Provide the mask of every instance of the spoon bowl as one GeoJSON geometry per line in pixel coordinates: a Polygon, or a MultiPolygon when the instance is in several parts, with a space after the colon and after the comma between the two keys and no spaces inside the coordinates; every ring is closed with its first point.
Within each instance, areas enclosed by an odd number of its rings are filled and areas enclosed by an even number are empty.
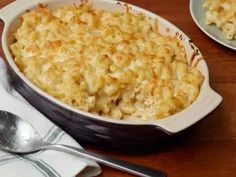
{"type": "Polygon", "coordinates": [[[40,137],[36,131],[30,124],[26,122],[22,119],[15,115],[5,111],[0,111],[0,145],[1,149],[11,152],[16,153],[27,153],[37,151],[38,147],[42,145],[42,142],[40,137]]]}
{"type": "Polygon", "coordinates": [[[27,153],[32,153],[41,150],[47,150],[47,149],[60,151],[64,152],[84,158],[89,160],[93,160],[104,165],[117,169],[139,176],[165,177],[167,175],[163,172],[158,170],[150,169],[150,168],[138,165],[127,162],[126,161],[118,160],[112,158],[97,154],[74,147],[66,145],[56,144],[50,144],[43,141],[37,132],[28,122],[13,114],[9,112],[0,110],[0,149],[13,153],[18,153],[22,154],[27,153]]]}

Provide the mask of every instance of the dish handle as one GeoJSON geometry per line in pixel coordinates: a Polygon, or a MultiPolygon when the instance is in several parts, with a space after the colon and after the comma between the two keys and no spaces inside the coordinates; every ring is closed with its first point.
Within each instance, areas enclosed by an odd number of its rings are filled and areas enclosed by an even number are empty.
{"type": "Polygon", "coordinates": [[[9,4],[1,9],[0,10],[0,18],[5,24],[9,22],[14,18],[20,13],[21,9],[25,9],[24,7],[27,6],[26,8],[27,9],[29,5],[35,3],[35,2],[39,2],[39,0],[15,0],[15,1],[9,4]]]}
{"type": "Polygon", "coordinates": [[[160,122],[153,124],[157,127],[155,128],[161,129],[167,133],[168,134],[175,134],[191,126],[203,118],[208,114],[214,110],[222,101],[223,100],[222,96],[209,87],[208,87],[203,95],[200,96],[199,100],[197,100],[188,108],[172,116],[162,120],[160,120],[160,122]]]}

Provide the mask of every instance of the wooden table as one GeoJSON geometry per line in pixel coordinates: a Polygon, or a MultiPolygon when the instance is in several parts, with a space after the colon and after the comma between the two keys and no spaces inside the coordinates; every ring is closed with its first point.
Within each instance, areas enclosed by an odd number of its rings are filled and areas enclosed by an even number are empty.
{"type": "MultiPolygon", "coordinates": [[[[169,177],[182,177],[186,176],[191,177],[228,177],[236,175],[236,52],[220,45],[209,38],[198,29],[191,18],[189,11],[189,1],[185,0],[124,0],[126,1],[144,8],[156,13],[170,21],[184,31],[194,42],[199,48],[205,57],[209,67],[210,75],[210,82],[212,87],[223,96],[224,100],[222,104],[217,109],[198,124],[190,129],[188,133],[184,135],[183,139],[172,147],[163,151],[150,154],[140,155],[128,155],[121,152],[109,152],[93,147],[85,147],[88,149],[104,154],[139,164],[145,165],[152,168],[161,169],[167,172],[169,177]]],[[[103,173],[99,176],[104,177],[125,177],[132,176],[106,167],[103,167],[103,173]]],[[[0,7],[3,7],[13,0],[0,0],[0,7]]],[[[2,31],[3,25],[2,23],[0,26],[0,31],[2,31]]],[[[2,50],[0,50],[1,57],[3,55],[2,50]]]]}

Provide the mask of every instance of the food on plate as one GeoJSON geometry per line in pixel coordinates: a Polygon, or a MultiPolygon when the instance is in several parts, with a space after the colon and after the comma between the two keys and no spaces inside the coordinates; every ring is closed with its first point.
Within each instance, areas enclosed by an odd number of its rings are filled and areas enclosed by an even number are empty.
{"type": "Polygon", "coordinates": [[[214,24],[223,31],[227,38],[232,40],[236,39],[236,0],[205,0],[203,6],[206,10],[205,19],[206,24],[211,25],[209,24],[214,24]]]}
{"type": "Polygon", "coordinates": [[[14,35],[15,41],[10,47],[15,62],[23,74],[36,85],[49,94],[58,99],[81,110],[93,113],[99,115],[116,119],[125,119],[154,120],[164,118],[174,114],[186,108],[197,99],[204,77],[198,69],[188,64],[184,47],[176,36],[164,36],[160,34],[151,22],[149,18],[140,13],[135,14],[128,11],[124,12],[110,12],[103,10],[95,10],[91,5],[85,4],[65,6],[52,10],[45,6],[41,5],[35,9],[29,11],[22,15],[22,24],[14,35]]]}

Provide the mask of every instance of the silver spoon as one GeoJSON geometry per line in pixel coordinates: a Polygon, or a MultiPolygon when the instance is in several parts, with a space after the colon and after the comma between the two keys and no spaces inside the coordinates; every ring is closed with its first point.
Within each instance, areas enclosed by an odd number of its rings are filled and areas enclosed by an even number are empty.
{"type": "Polygon", "coordinates": [[[36,151],[51,149],[49,150],[53,150],[62,151],[74,155],[91,160],[93,160],[101,164],[123,171],[139,176],[152,177],[165,177],[166,175],[164,172],[152,169],[142,166],[130,163],[125,161],[113,159],[114,158],[107,157],[97,154],[81,149],[74,147],[66,145],[56,144],[50,144],[42,140],[36,130],[27,122],[15,115],[11,113],[4,111],[0,110],[0,149],[13,153],[21,153],[19,154],[38,152],[36,151]]]}

